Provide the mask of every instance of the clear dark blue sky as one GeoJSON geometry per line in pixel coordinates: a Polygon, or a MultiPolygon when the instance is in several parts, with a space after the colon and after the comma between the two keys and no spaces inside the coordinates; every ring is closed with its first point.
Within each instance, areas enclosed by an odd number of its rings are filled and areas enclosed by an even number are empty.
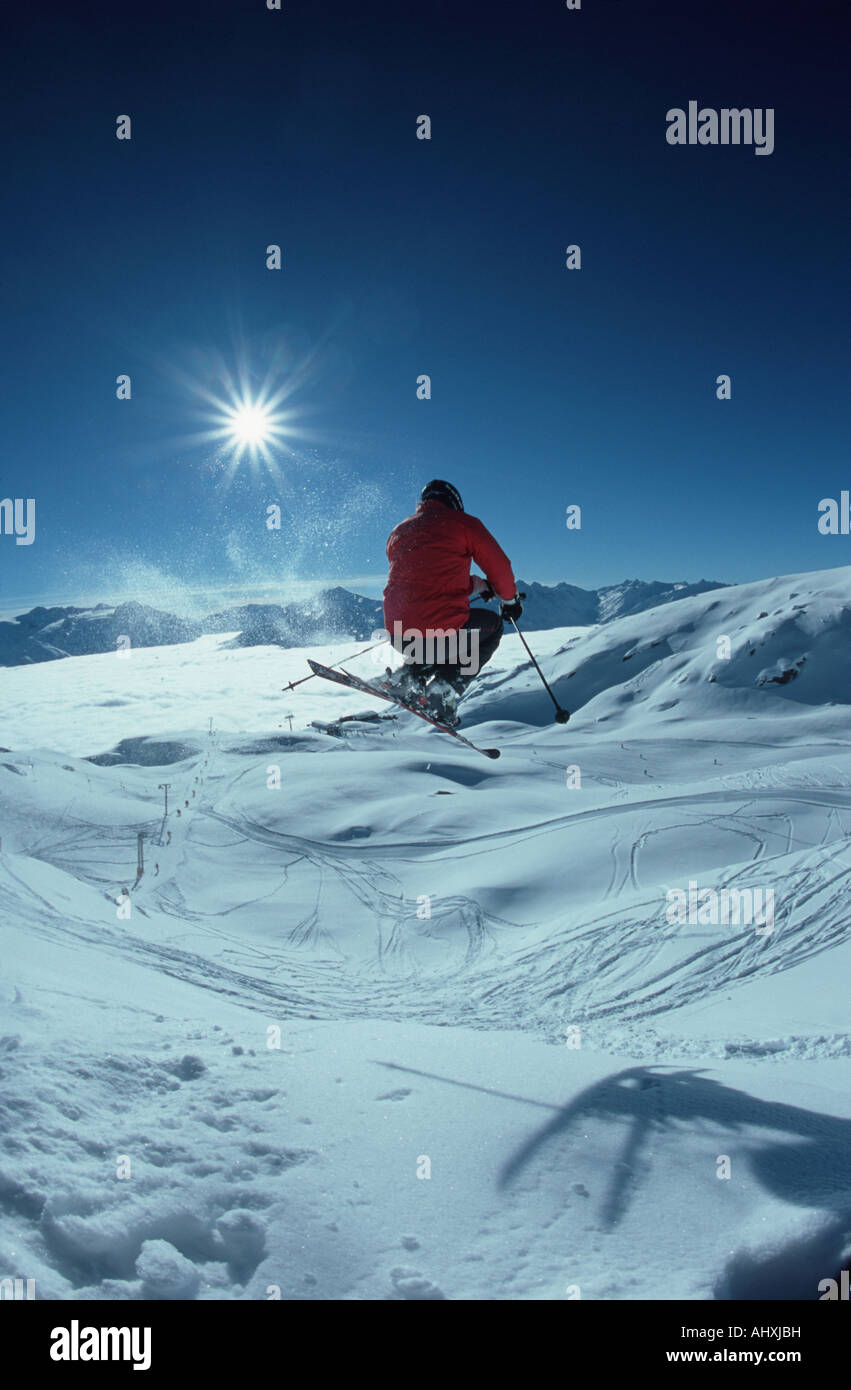
{"type": "Polygon", "coordinates": [[[429,477],[448,477],[496,534],[524,577],[594,586],[632,577],[740,579],[851,562],[851,537],[820,537],[816,503],[849,485],[849,138],[846,5],[745,0],[587,0],[573,13],[558,0],[287,1],[279,14],[259,0],[23,6],[3,49],[3,436],[0,495],[37,499],[37,537],[30,547],[0,535],[1,604],[133,594],[166,605],[185,589],[251,587],[285,596],[297,578],[367,586],[383,577],[385,537],[429,477]],[[252,387],[286,387],[300,433],[278,455],[280,479],[244,464],[232,477],[218,447],[192,438],[213,424],[199,390],[221,397],[239,367],[252,387]],[[760,158],[751,148],[669,147],[665,111],[694,99],[703,106],[774,107],[776,151],[760,158]],[[265,269],[267,244],[282,244],[284,271],[265,269]],[[564,246],[582,245],[582,271],[564,269],[564,246]],[[565,530],[565,508],[582,504],[582,532],[565,530]],[[715,377],[732,375],[732,401],[715,400],[715,377]],[[265,506],[282,505],[282,531],[265,529],[265,506]],[[117,374],[132,376],[132,401],[115,400],[117,374]],[[115,118],[132,116],[132,141],[115,140],[115,118]],[[416,400],[418,374],[431,374],[433,400],[416,400]],[[421,112],[434,122],[431,142],[414,138],[421,112]]]}

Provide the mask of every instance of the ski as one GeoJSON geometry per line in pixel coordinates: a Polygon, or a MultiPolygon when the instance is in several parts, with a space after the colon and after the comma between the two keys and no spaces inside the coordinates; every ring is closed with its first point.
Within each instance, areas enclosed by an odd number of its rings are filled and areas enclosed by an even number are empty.
{"type": "Polygon", "coordinates": [[[467,747],[493,760],[501,755],[499,749],[479,747],[453,728],[433,718],[422,710],[406,703],[388,693],[374,687],[358,677],[337,669],[332,669],[308,658],[308,663],[314,674],[349,688],[374,697],[381,698],[415,715],[439,730],[448,734],[467,747]]]}

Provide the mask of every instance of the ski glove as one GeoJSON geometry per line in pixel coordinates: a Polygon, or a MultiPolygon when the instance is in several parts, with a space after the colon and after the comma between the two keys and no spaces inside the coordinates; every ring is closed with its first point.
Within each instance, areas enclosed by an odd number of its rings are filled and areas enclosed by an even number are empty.
{"type": "Polygon", "coordinates": [[[507,602],[502,602],[500,613],[502,618],[517,621],[521,616],[523,611],[523,607],[518,594],[515,594],[514,600],[507,602]]]}

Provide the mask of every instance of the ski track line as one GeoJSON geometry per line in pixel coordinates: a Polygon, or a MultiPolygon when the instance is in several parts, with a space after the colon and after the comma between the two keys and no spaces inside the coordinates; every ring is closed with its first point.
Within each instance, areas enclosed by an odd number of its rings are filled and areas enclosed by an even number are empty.
{"type": "MultiPolygon", "coordinates": [[[[321,925],[320,899],[328,873],[337,876],[378,922],[375,960],[339,962],[304,962],[291,952],[254,948],[224,932],[209,920],[245,907],[250,900],[210,915],[187,910],[175,871],[144,896],[143,914],[181,915],[187,931],[202,930],[252,960],[252,970],[265,970],[267,978],[194,953],[64,914],[6,866],[6,872],[28,900],[27,907],[3,886],[0,895],[41,934],[61,939],[69,933],[134,957],[167,974],[234,997],[263,1013],[282,1004],[288,1013],[310,1017],[357,1017],[366,997],[383,1016],[457,1022],[485,1028],[529,1026],[551,1030],[555,1019],[563,1025],[567,1000],[571,1019],[637,1022],[646,1017],[681,1006],[759,974],[778,973],[845,939],[851,930],[846,904],[850,869],[837,861],[850,850],[841,819],[851,799],[847,788],[791,789],[778,786],[724,789],[594,807],[524,826],[472,836],[462,841],[332,844],[286,833],[213,809],[206,796],[195,801],[175,845],[184,866],[187,838],[207,816],[239,835],[294,854],[272,896],[284,886],[290,865],[307,860],[319,874],[314,908],[287,933],[291,947],[333,945],[321,925]],[[791,903],[787,919],[771,938],[756,938],[753,929],[712,942],[649,975],[653,959],[673,938],[659,931],[660,895],[573,923],[503,953],[496,968],[484,958],[498,927],[519,928],[483,910],[477,900],[456,895],[435,901],[435,918],[457,916],[463,926],[467,949],[448,947],[449,965],[421,969],[407,947],[417,902],[406,898],[393,873],[376,861],[423,851],[422,858],[447,850],[481,853],[506,840],[520,841],[592,819],[673,808],[725,808],[695,823],[751,835],[757,846],[754,857],[766,863],[763,819],[784,822],[786,854],[795,840],[792,814],[783,810],[760,812],[759,802],[825,807],[842,843],[824,847],[813,862],[800,864],[778,877],[779,896],[791,903]],[[770,951],[778,930],[783,933],[782,959],[770,951]],[[268,980],[268,973],[287,973],[287,985],[268,980]],[[364,980],[374,966],[391,974],[364,980]],[[617,940],[612,941],[611,918],[619,916],[617,940]],[[176,906],[165,897],[166,886],[178,896],[176,906]]],[[[670,826],[647,830],[632,843],[628,870],[619,864],[620,832],[613,827],[612,872],[603,900],[630,884],[638,890],[638,859],[646,840],[670,826]]],[[[72,847],[74,831],[70,828],[50,845],[63,858],[72,847]]],[[[726,872],[728,884],[751,872],[753,860],[726,872]]],[[[111,843],[82,821],[78,825],[99,848],[111,843]]],[[[122,846],[131,833],[109,827],[122,846]]],[[[48,846],[42,842],[37,857],[47,859],[48,846]]],[[[674,934],[687,942],[688,927],[674,934]]],[[[523,924],[524,931],[536,933],[536,924],[523,924]]]]}
{"type": "Polygon", "coordinates": [[[808,794],[764,788],[735,792],[720,791],[660,797],[587,809],[523,826],[471,835],[461,840],[372,841],[367,848],[362,841],[352,844],[337,844],[275,831],[250,820],[230,816],[208,809],[208,815],[233,829],[269,844],[279,846],[284,843],[310,848],[341,858],[360,858],[367,852],[376,857],[390,856],[415,850],[440,851],[463,849],[480,844],[486,847],[492,843],[514,838],[524,839],[569,827],[572,823],[632,813],[655,808],[719,803],[723,806],[743,802],[736,815],[758,797],[772,802],[783,800],[802,805],[833,806],[851,811],[851,790],[828,788],[820,794],[808,789],[808,794]]]}
{"type": "MultiPolygon", "coordinates": [[[[658,1013],[670,1011],[759,974],[778,973],[847,938],[851,932],[845,904],[851,868],[830,869],[848,848],[845,843],[808,866],[797,867],[786,877],[797,896],[782,932],[783,955],[772,955],[770,948],[776,937],[756,938],[752,928],[701,946],[653,975],[630,981],[629,977],[648,969],[655,954],[668,945],[672,936],[659,933],[659,899],[650,901],[651,914],[620,921],[616,942],[600,917],[523,946],[501,958],[496,967],[468,972],[468,960],[454,973],[398,980],[337,979],[327,968],[303,967],[294,959],[287,960],[288,987],[175,948],[155,944],[75,919],[57,922],[52,905],[19,880],[28,895],[49,911],[55,925],[16,901],[18,916],[25,915],[40,934],[61,939],[70,933],[124,955],[128,953],[163,972],[235,998],[267,1016],[271,1009],[302,1017],[355,1017],[361,1014],[365,1001],[387,1018],[417,1018],[425,1022],[456,1022],[483,1029],[522,1026],[549,1035],[563,1029],[566,1016],[576,1022],[626,1021],[630,1026],[658,1013]],[[812,903],[812,909],[793,925],[790,917],[812,903]],[[611,973],[603,999],[599,989],[611,973]]],[[[687,942],[688,927],[675,934],[687,942]]]]}

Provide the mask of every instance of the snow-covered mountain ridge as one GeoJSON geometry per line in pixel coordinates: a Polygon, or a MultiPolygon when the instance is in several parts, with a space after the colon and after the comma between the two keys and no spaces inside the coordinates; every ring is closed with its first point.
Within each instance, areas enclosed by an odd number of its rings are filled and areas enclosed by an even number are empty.
{"type": "MultiPolygon", "coordinates": [[[[169,645],[216,633],[229,632],[237,646],[252,646],[273,643],[289,648],[349,637],[363,641],[383,625],[382,602],[338,587],[322,590],[310,599],[284,604],[248,603],[213,612],[201,618],[185,618],[133,600],[116,605],[100,603],[92,607],[36,607],[0,624],[0,667],[54,660],[64,657],[115,651],[121,639],[135,647],[169,645]]],[[[598,590],[585,590],[568,584],[548,585],[519,583],[527,595],[525,625],[530,629],[592,624],[722,586],[718,583],[674,584],[633,580],[598,590]]]]}

